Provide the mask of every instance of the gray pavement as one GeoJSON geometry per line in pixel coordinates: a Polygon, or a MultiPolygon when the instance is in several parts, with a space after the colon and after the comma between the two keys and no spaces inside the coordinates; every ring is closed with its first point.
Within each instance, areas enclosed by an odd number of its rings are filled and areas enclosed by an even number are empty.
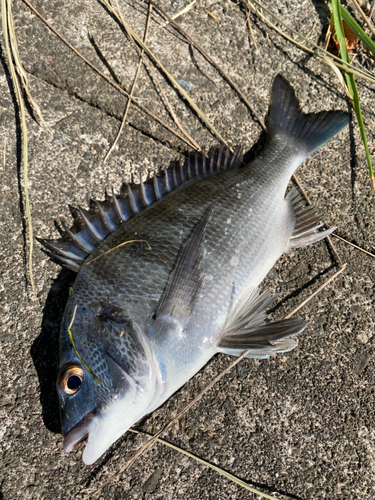
{"type": "MultiPolygon", "coordinates": [[[[374,300],[375,260],[339,241],[334,242],[348,270],[299,312],[310,323],[293,352],[263,361],[244,360],[224,378],[165,435],[165,439],[217,465],[279,499],[374,499],[375,487],[374,300]]],[[[19,120],[1,40],[0,99],[0,140],[1,168],[0,194],[1,324],[0,482],[3,499],[57,499],[85,498],[85,491],[97,488],[119,470],[145,440],[128,432],[95,466],[85,467],[81,460],[82,444],[70,455],[63,453],[55,389],[59,322],[74,275],[52,262],[35,241],[33,265],[37,296],[33,301],[28,283],[25,250],[19,120]]],[[[54,220],[72,221],[69,205],[87,207],[91,198],[101,199],[114,188],[119,191],[123,182],[130,180],[132,172],[156,171],[181,155],[187,146],[133,105],[117,148],[105,164],[103,159],[118,130],[127,100],[81,61],[38,20],[22,2],[14,2],[14,14],[21,58],[30,76],[30,87],[48,125],[44,130],[28,114],[29,150],[29,184],[34,235],[46,238],[58,237],[54,220]]],[[[306,111],[350,108],[333,70],[290,45],[251,15],[258,53],[249,36],[245,13],[235,2],[206,0],[177,20],[235,81],[262,117],[266,117],[272,81],[279,72],[290,81],[306,111]]],[[[374,199],[355,118],[349,127],[299,168],[298,175],[313,202],[324,214],[325,224],[338,226],[337,234],[370,251],[374,249],[374,199]]],[[[176,78],[194,84],[189,94],[231,146],[243,144],[246,151],[265,140],[260,126],[230,86],[195,49],[193,60],[187,43],[157,15],[149,28],[149,46],[176,78]]],[[[158,444],[125,473],[117,476],[102,490],[102,499],[237,499],[257,497],[187,457],[158,444]]],[[[121,30],[100,2],[37,0],[34,5],[53,26],[109,77],[113,71],[126,90],[130,89],[139,58],[121,30]]],[[[282,294],[273,316],[282,318],[338,269],[325,241],[282,258],[267,277],[264,287],[282,294]]],[[[138,430],[156,432],[232,361],[228,356],[217,356],[164,405],[137,425],[138,430]]],[[[323,2],[290,0],[271,4],[291,26],[319,41],[330,17],[323,2]]],[[[159,73],[159,77],[181,123],[199,145],[207,149],[217,142],[159,73]]],[[[141,103],[175,128],[149,76],[143,68],[135,94],[141,103]]],[[[371,148],[374,152],[374,85],[359,80],[359,87],[371,148]]],[[[121,2],[124,17],[139,36],[143,36],[147,6],[143,2],[121,2]]],[[[367,68],[373,70],[373,60],[359,47],[357,59],[367,68]]],[[[169,14],[185,2],[161,2],[169,14]]]]}

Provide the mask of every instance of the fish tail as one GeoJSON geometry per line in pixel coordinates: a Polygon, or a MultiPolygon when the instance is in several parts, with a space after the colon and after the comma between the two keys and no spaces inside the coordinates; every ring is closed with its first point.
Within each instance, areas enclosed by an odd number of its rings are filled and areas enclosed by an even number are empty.
{"type": "Polygon", "coordinates": [[[274,81],[272,91],[272,99],[270,109],[268,127],[267,127],[270,140],[274,140],[280,138],[291,140],[297,144],[299,150],[306,158],[322,146],[327,142],[349,123],[350,116],[348,113],[340,111],[325,111],[317,113],[304,114],[301,110],[293,90],[289,83],[279,74],[274,81]]]}

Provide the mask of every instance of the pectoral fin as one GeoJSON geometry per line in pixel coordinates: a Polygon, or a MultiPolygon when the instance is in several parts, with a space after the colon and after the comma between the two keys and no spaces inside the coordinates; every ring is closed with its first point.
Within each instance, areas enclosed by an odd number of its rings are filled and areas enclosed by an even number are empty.
{"type": "Polygon", "coordinates": [[[266,317],[265,310],[276,298],[267,292],[261,293],[257,289],[246,298],[241,299],[233,310],[228,316],[225,328],[218,343],[218,351],[232,355],[240,355],[245,351],[249,351],[246,357],[266,358],[275,353],[286,352],[294,348],[298,343],[296,339],[290,338],[302,332],[308,324],[300,318],[290,318],[274,322],[267,323],[264,321],[266,317]]]}
{"type": "Polygon", "coordinates": [[[172,273],[163,296],[154,317],[167,316],[177,319],[183,323],[191,316],[192,312],[201,284],[202,254],[202,245],[206,231],[206,228],[212,211],[212,207],[207,210],[202,220],[188,242],[178,262],[176,267],[172,273]]]}

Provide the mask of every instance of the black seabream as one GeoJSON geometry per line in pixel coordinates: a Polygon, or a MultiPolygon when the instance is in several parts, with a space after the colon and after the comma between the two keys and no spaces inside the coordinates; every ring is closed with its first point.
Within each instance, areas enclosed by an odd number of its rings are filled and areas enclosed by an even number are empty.
{"type": "Polygon", "coordinates": [[[316,242],[329,234],[333,229],[318,232],[319,216],[314,208],[304,206],[300,197],[294,189],[285,197],[288,181],[298,165],[341,130],[349,121],[349,114],[339,111],[303,114],[289,84],[280,75],[274,80],[269,118],[267,146],[261,155],[248,165],[242,166],[241,149],[232,154],[225,148],[216,148],[209,157],[192,153],[185,163],[177,163],[162,176],[136,186],[129,186],[126,198],[99,203],[95,211],[80,211],[86,226],[77,234],[67,230],[70,241],[43,242],[64,265],[78,272],[63,318],[60,337],[60,356],[57,386],[60,404],[64,449],[68,452],[84,437],[88,438],[82,461],[91,465],[123,434],[142,417],[158,407],[219,352],[236,356],[248,350],[248,357],[265,358],[275,353],[289,351],[296,346],[295,336],[304,330],[306,324],[300,317],[266,323],[264,312],[274,298],[268,293],[259,291],[259,285],[279,257],[285,252],[316,242]]]}

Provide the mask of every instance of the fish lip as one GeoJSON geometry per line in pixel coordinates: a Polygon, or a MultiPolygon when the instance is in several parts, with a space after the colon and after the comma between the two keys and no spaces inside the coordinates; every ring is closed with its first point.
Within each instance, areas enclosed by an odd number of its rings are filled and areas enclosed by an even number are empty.
{"type": "Polygon", "coordinates": [[[88,436],[90,432],[89,425],[95,412],[95,410],[88,413],[76,424],[64,435],[63,450],[67,453],[71,452],[77,444],[88,436]]]}

